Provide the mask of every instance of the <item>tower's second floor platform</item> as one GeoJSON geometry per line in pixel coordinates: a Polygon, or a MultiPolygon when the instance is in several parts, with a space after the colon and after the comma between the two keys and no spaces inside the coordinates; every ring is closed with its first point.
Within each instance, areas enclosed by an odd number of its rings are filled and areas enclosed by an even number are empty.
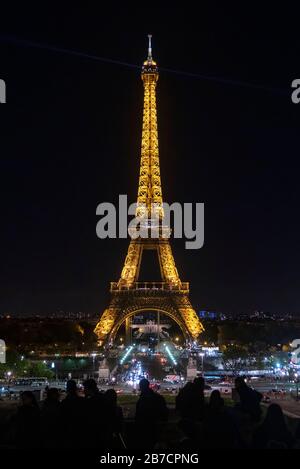
{"type": "Polygon", "coordinates": [[[154,282],[148,281],[146,282],[134,282],[129,285],[119,282],[111,282],[110,287],[110,292],[123,292],[155,294],[168,293],[177,293],[189,294],[189,282],[179,282],[174,284],[167,282],[154,282]]]}

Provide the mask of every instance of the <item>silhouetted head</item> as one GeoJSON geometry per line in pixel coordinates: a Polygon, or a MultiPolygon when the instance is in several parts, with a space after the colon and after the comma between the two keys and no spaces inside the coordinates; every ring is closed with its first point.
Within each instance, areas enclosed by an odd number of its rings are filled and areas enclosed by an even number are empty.
{"type": "Polygon", "coordinates": [[[75,380],[68,380],[67,382],[66,389],[67,393],[77,393],[77,382],[76,384],[75,380]]]}
{"type": "Polygon", "coordinates": [[[115,390],[113,389],[108,389],[105,393],[105,398],[108,403],[112,405],[116,405],[117,401],[117,394],[115,390]]]}
{"type": "Polygon", "coordinates": [[[148,391],[150,387],[150,385],[149,381],[145,378],[144,378],[140,380],[139,385],[140,390],[142,393],[148,391]]]}
{"type": "Polygon", "coordinates": [[[203,391],[205,386],[205,381],[203,377],[199,377],[195,378],[193,382],[196,388],[200,390],[201,391],[203,391]]]}
{"type": "Polygon", "coordinates": [[[272,429],[277,429],[277,430],[281,429],[286,428],[286,424],[285,420],[284,415],[281,408],[278,404],[273,403],[268,407],[267,412],[265,419],[264,424],[265,425],[272,429]]]}
{"type": "Polygon", "coordinates": [[[224,407],[224,401],[219,391],[218,390],[214,390],[210,395],[209,406],[211,410],[219,411],[220,410],[224,407]]]}
{"type": "Polygon", "coordinates": [[[247,386],[243,377],[237,377],[235,380],[235,388],[238,389],[239,389],[243,388],[247,386]]]}
{"type": "Polygon", "coordinates": [[[98,389],[96,381],[93,379],[87,379],[83,384],[85,396],[90,397],[90,396],[94,396],[98,391],[98,389]]]}
{"type": "Polygon", "coordinates": [[[185,391],[190,391],[193,387],[193,383],[190,381],[188,381],[184,386],[182,389],[185,391]]]}
{"type": "Polygon", "coordinates": [[[47,401],[56,402],[58,402],[60,398],[59,390],[56,388],[49,388],[47,391],[47,401]]]}
{"type": "Polygon", "coordinates": [[[38,407],[37,401],[35,395],[30,391],[25,391],[21,393],[21,401],[23,406],[30,407],[38,407]]]}

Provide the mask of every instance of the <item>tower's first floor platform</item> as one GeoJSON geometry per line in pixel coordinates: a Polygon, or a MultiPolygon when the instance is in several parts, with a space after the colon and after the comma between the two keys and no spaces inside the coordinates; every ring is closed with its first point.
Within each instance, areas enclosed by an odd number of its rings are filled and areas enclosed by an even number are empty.
{"type": "Polygon", "coordinates": [[[111,283],[111,298],[109,306],[103,313],[94,331],[98,336],[100,343],[108,342],[109,343],[113,341],[120,326],[130,317],[140,312],[149,311],[157,311],[166,314],[178,324],[187,342],[196,339],[204,329],[195,311],[192,306],[188,296],[188,283],[184,282],[176,287],[163,282],[137,282],[128,287],[120,286],[116,283],[111,283]]]}

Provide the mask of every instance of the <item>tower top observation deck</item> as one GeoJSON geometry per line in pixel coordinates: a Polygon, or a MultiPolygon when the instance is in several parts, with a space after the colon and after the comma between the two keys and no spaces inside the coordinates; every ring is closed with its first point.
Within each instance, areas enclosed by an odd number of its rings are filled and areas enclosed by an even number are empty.
{"type": "Polygon", "coordinates": [[[143,80],[145,75],[154,75],[157,81],[158,77],[158,70],[157,63],[153,60],[152,53],[152,44],[151,39],[152,41],[152,36],[150,33],[148,36],[148,56],[146,61],[144,61],[142,69],[142,78],[143,80]]]}

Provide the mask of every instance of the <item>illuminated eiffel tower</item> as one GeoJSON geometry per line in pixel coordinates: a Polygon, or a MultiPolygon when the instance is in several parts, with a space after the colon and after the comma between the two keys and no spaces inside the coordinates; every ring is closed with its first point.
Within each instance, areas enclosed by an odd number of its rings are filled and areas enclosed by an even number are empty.
{"type": "Polygon", "coordinates": [[[195,312],[189,300],[189,284],[180,280],[169,241],[169,228],[163,225],[164,216],[160,172],[158,142],[156,102],[156,87],[159,75],[157,65],[152,58],[151,36],[149,35],[148,58],[143,64],[141,76],[144,84],[144,103],[140,171],[136,215],[142,220],[142,224],[146,229],[157,222],[157,235],[146,238],[140,236],[136,238],[132,236],[119,282],[112,282],[110,289],[111,298],[109,306],[104,311],[95,329],[100,344],[105,342],[112,343],[120,326],[125,322],[127,332],[130,325],[130,318],[138,312],[149,311],[155,311],[168,315],[179,325],[187,342],[196,339],[204,329],[195,312]],[[142,255],[144,250],[156,250],[158,257],[162,282],[138,282],[142,255]]]}

